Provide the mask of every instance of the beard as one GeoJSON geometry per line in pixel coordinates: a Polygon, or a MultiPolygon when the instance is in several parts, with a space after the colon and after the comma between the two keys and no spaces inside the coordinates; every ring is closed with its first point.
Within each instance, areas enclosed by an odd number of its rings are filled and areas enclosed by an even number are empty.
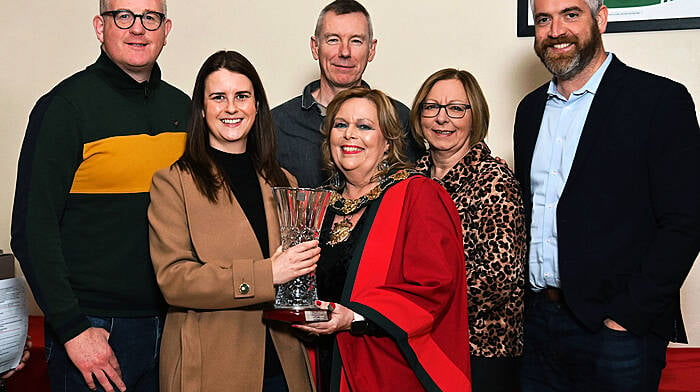
{"type": "Polygon", "coordinates": [[[567,80],[571,79],[580,73],[593,59],[599,48],[602,48],[602,41],[601,34],[595,21],[591,26],[588,40],[582,40],[576,36],[567,36],[554,39],[547,38],[541,41],[535,40],[534,48],[536,53],[549,72],[559,80],[567,80]],[[549,52],[553,45],[562,43],[571,43],[575,46],[575,50],[571,54],[559,55],[549,52]]]}

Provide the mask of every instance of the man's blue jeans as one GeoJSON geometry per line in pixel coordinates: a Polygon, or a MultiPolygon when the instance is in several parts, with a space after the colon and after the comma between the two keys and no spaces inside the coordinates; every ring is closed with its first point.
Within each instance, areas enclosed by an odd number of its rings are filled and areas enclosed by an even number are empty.
{"type": "Polygon", "coordinates": [[[525,345],[521,375],[521,392],[579,391],[592,392],[602,391],[621,392],[632,391],[636,392],[657,391],[662,370],[665,366],[667,341],[654,335],[637,336],[625,331],[615,331],[605,327],[594,333],[583,327],[574,317],[565,304],[553,302],[543,296],[535,294],[528,298],[525,316],[525,345]]]}
{"type": "MultiPolygon", "coordinates": [[[[159,388],[158,378],[159,352],[163,326],[163,317],[129,318],[110,318],[88,317],[93,327],[102,328],[110,332],[109,343],[113,350],[119,363],[123,380],[129,392],[158,392],[159,388]]],[[[90,391],[83,377],[68,356],[63,345],[56,338],[48,326],[46,326],[45,340],[48,369],[52,392],[85,392],[90,391]]],[[[103,391],[96,379],[97,391],[103,391]]]]}

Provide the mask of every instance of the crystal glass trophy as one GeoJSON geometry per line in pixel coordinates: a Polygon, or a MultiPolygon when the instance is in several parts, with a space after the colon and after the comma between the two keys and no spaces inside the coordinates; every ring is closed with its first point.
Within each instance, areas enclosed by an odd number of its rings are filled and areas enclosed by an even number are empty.
{"type": "MultiPolygon", "coordinates": [[[[303,242],[317,239],[332,192],[327,190],[284,187],[272,187],[273,195],[276,202],[280,227],[282,245],[284,250],[303,242]]],[[[314,303],[317,299],[316,280],[315,272],[294,279],[278,286],[274,304],[274,308],[264,310],[262,318],[292,323],[299,323],[323,321],[329,320],[329,311],[317,307],[314,303]]]]}

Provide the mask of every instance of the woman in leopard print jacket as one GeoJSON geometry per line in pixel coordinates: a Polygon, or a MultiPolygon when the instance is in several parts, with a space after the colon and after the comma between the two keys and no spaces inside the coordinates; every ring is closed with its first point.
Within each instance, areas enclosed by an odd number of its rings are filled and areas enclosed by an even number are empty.
{"type": "Polygon", "coordinates": [[[411,114],[411,123],[414,136],[429,152],[418,160],[417,169],[434,178],[446,188],[456,205],[462,220],[468,291],[470,342],[473,391],[517,391],[517,371],[523,347],[523,301],[525,286],[526,234],[523,207],[519,184],[506,164],[492,157],[484,139],[488,130],[489,115],[487,103],[475,78],[465,70],[443,69],[430,76],[422,85],[413,103],[411,114]]]}

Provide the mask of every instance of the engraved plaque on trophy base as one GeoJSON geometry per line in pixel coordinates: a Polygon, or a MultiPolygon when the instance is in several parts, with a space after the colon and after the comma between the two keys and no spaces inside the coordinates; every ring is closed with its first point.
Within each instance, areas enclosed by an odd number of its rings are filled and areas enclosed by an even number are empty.
{"type": "Polygon", "coordinates": [[[329,321],[330,317],[330,311],[319,308],[301,308],[299,309],[267,309],[263,311],[263,318],[265,319],[278,321],[295,324],[329,321]]]}

